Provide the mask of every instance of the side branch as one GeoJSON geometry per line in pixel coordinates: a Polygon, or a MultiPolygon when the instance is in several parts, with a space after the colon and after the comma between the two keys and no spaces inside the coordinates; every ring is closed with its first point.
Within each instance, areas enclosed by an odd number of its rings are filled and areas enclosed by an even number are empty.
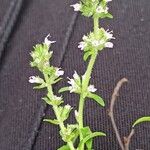
{"type": "Polygon", "coordinates": [[[116,135],[117,139],[122,150],[125,150],[124,145],[121,139],[119,132],[117,128],[116,122],[115,122],[113,110],[114,110],[114,105],[118,95],[119,95],[119,91],[121,87],[123,84],[124,83],[128,82],[129,81],[125,78],[124,78],[119,81],[114,89],[114,91],[112,95],[111,102],[109,110],[109,115],[111,119],[112,125],[116,135]]]}
{"type": "Polygon", "coordinates": [[[134,135],[135,131],[136,130],[132,129],[128,137],[124,137],[125,149],[125,150],[129,150],[129,146],[131,141],[132,136],[134,135]]]}

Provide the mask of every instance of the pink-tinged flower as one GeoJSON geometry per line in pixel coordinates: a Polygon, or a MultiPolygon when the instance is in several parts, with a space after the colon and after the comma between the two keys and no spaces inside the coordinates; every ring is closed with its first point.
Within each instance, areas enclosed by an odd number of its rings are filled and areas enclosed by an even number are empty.
{"type": "Polygon", "coordinates": [[[47,38],[51,37],[49,33],[45,38],[44,40],[44,44],[46,44],[48,46],[52,45],[50,44],[57,42],[55,41],[51,41],[47,38]]]}
{"type": "Polygon", "coordinates": [[[55,75],[59,77],[60,76],[64,75],[64,71],[59,69],[62,69],[60,68],[56,68],[56,70],[55,75]]]}
{"type": "Polygon", "coordinates": [[[86,43],[82,41],[82,42],[79,43],[78,48],[81,48],[79,49],[84,50],[84,48],[85,48],[87,44],[86,43]]]}
{"type": "Polygon", "coordinates": [[[109,48],[113,48],[113,43],[111,42],[106,42],[105,45],[105,47],[109,48]]]}
{"type": "Polygon", "coordinates": [[[76,4],[70,5],[70,6],[74,8],[74,11],[80,11],[81,8],[81,4],[77,3],[76,4]]]}
{"type": "Polygon", "coordinates": [[[39,77],[35,76],[30,76],[29,78],[29,82],[32,83],[41,83],[41,79],[39,77]]]}
{"type": "Polygon", "coordinates": [[[108,28],[105,32],[105,35],[107,39],[115,39],[115,37],[113,37],[113,31],[109,31],[109,30],[108,28]]]}
{"type": "Polygon", "coordinates": [[[95,85],[89,85],[88,88],[89,93],[90,92],[94,92],[98,90],[93,86],[95,85]]]}

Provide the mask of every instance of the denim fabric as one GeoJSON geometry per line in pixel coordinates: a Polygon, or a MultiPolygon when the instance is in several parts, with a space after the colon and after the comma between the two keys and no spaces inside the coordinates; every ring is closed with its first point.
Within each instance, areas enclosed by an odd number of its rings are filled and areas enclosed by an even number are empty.
{"type": "MultiPolygon", "coordinates": [[[[60,147],[63,143],[60,138],[59,133],[59,127],[42,122],[43,117],[48,117],[55,118],[51,107],[45,105],[41,99],[44,95],[46,91],[33,90],[33,85],[28,84],[28,77],[32,75],[38,75],[39,72],[31,68],[29,64],[31,58],[29,54],[36,43],[41,43],[47,34],[51,32],[52,40],[58,41],[50,47],[54,52],[52,64],[62,67],[65,72],[64,77],[66,79],[54,87],[55,94],[60,87],[67,85],[67,76],[71,77],[75,69],[80,74],[84,73],[87,64],[82,59],[84,53],[76,47],[82,38],[83,34],[91,32],[93,24],[92,19],[86,18],[75,12],[68,6],[77,2],[76,0],[54,0],[28,0],[20,1],[14,0],[15,6],[19,6],[16,12],[14,22],[9,25],[3,31],[3,35],[6,34],[5,42],[0,43],[1,48],[0,71],[0,150],[55,150],[60,147]]],[[[91,83],[98,89],[97,93],[103,97],[106,103],[106,107],[102,108],[94,102],[87,99],[85,109],[85,118],[84,122],[85,126],[91,126],[92,131],[104,131],[108,137],[99,137],[94,140],[94,150],[120,150],[107,113],[110,102],[111,95],[118,80],[124,77],[128,78],[129,83],[123,86],[115,106],[115,118],[122,138],[130,133],[132,122],[139,117],[146,115],[150,115],[150,44],[150,0],[115,0],[108,5],[110,5],[110,10],[114,16],[114,20],[104,20],[100,21],[100,25],[106,29],[108,28],[114,31],[115,40],[113,49],[105,49],[98,55],[92,76],[91,83]]],[[[130,148],[132,150],[139,149],[150,150],[150,125],[146,123],[138,126],[130,148]]],[[[12,0],[0,0],[0,25],[4,24],[4,19],[10,7],[12,0]]],[[[68,103],[77,109],[79,100],[78,95],[66,93],[63,94],[66,104],[68,103]]],[[[75,120],[72,112],[68,122],[74,122],[75,120]]],[[[11,16],[13,16],[16,7],[13,7],[11,16]]],[[[12,17],[10,17],[7,22],[11,22],[12,17]]],[[[0,36],[0,42],[2,41],[2,36],[0,36]]]]}

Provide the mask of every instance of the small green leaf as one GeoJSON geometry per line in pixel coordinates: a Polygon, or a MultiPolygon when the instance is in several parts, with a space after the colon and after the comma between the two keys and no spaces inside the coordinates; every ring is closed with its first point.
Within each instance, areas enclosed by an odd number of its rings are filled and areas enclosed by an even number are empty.
{"type": "Polygon", "coordinates": [[[136,127],[135,126],[144,122],[150,122],[150,116],[144,116],[146,117],[142,117],[136,120],[132,126],[132,127],[136,127]]]}
{"type": "Polygon", "coordinates": [[[91,55],[93,54],[89,51],[85,53],[83,57],[84,61],[86,61],[90,55],[91,55]]]}
{"type": "Polygon", "coordinates": [[[51,100],[46,97],[42,98],[47,104],[52,105],[51,100]]]}
{"type": "Polygon", "coordinates": [[[94,100],[102,106],[104,107],[105,105],[104,100],[99,96],[96,94],[90,93],[89,92],[88,97],[93,99],[94,100]]]}
{"type": "Polygon", "coordinates": [[[47,119],[42,120],[45,122],[51,123],[57,125],[59,124],[58,120],[54,119],[55,120],[47,119]]]}
{"type": "Polygon", "coordinates": [[[111,18],[112,20],[113,16],[109,13],[107,13],[106,17],[111,18]]]}
{"type": "Polygon", "coordinates": [[[51,83],[54,84],[58,82],[64,78],[58,78],[51,83]]]}
{"type": "Polygon", "coordinates": [[[91,133],[91,134],[87,136],[82,140],[81,141],[79,145],[78,149],[83,149],[85,143],[89,140],[95,137],[100,136],[106,136],[106,134],[102,132],[93,132],[95,133],[91,133]]]}
{"type": "Polygon", "coordinates": [[[63,146],[56,150],[70,150],[69,146],[67,145],[65,145],[63,146]]]}
{"type": "Polygon", "coordinates": [[[46,85],[45,84],[41,84],[41,85],[33,87],[33,89],[41,89],[46,87],[46,85]]]}
{"type": "MultiPolygon", "coordinates": [[[[82,132],[83,138],[84,138],[92,133],[89,127],[85,127],[81,129],[81,134],[82,132]]],[[[91,139],[87,141],[86,144],[87,149],[92,149],[92,146],[93,140],[91,139]]]]}
{"type": "Polygon", "coordinates": [[[59,93],[66,92],[64,91],[69,91],[69,87],[65,87],[61,88],[58,92],[59,93]]]}

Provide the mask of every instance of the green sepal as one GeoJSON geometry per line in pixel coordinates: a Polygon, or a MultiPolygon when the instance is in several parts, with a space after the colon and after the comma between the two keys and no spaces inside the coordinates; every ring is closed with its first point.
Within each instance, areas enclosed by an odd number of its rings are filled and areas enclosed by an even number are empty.
{"type": "Polygon", "coordinates": [[[44,122],[47,122],[52,124],[59,125],[59,124],[58,120],[54,119],[55,120],[47,119],[43,119],[44,122]]]}
{"type": "Polygon", "coordinates": [[[104,100],[99,96],[97,94],[89,93],[87,97],[93,99],[94,100],[103,107],[105,106],[104,100]]]}
{"type": "Polygon", "coordinates": [[[63,93],[64,92],[69,91],[69,87],[62,87],[64,88],[59,89],[58,93],[63,93]]]}
{"type": "Polygon", "coordinates": [[[69,146],[67,145],[65,145],[63,146],[56,150],[70,150],[69,146]]]}
{"type": "Polygon", "coordinates": [[[78,149],[83,149],[85,143],[91,139],[95,138],[93,137],[102,136],[106,136],[106,134],[102,132],[96,132],[92,133],[84,138],[83,137],[83,141],[82,139],[81,142],[79,144],[78,149]]]}
{"type": "Polygon", "coordinates": [[[146,117],[142,117],[136,120],[132,126],[134,129],[135,126],[140,124],[144,122],[150,122],[150,116],[144,116],[146,117]]]}
{"type": "Polygon", "coordinates": [[[68,109],[64,106],[63,108],[62,106],[62,110],[60,114],[62,121],[63,121],[67,120],[72,109],[73,108],[68,109]]]}
{"type": "Polygon", "coordinates": [[[60,135],[61,135],[64,142],[74,141],[73,142],[77,139],[77,138],[79,134],[78,125],[76,124],[69,124],[71,125],[67,124],[67,127],[64,133],[60,130],[60,135]]]}

